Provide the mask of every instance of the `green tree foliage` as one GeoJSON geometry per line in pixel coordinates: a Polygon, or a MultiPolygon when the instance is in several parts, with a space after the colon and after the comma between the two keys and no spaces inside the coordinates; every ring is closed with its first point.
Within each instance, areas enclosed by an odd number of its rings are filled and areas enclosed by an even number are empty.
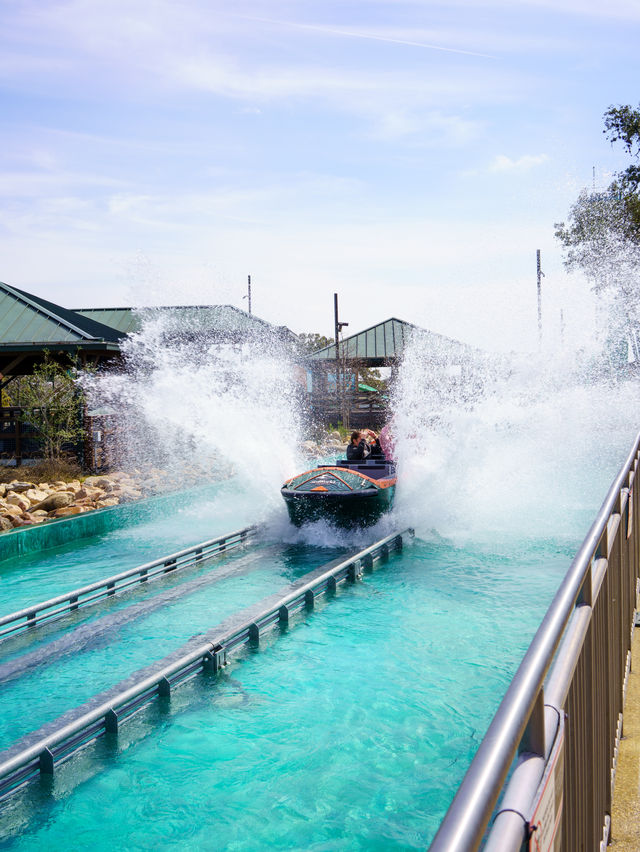
{"type": "Polygon", "coordinates": [[[64,445],[79,441],[83,435],[81,411],[81,391],[76,379],[78,373],[72,364],[66,369],[51,358],[47,352],[43,361],[35,367],[31,374],[20,379],[20,404],[23,409],[22,421],[31,424],[37,431],[37,437],[41,441],[45,457],[50,461],[59,460],[62,455],[64,445]]]}
{"type": "MultiPolygon", "coordinates": [[[[301,350],[304,354],[310,354],[334,343],[334,338],[325,336],[318,333],[303,333],[298,336],[300,342],[301,350]]],[[[384,391],[387,387],[387,381],[383,379],[379,370],[375,368],[369,368],[361,366],[358,371],[360,382],[375,388],[379,391],[384,391]]]]}
{"type": "Polygon", "coordinates": [[[316,351],[334,343],[334,337],[327,337],[318,333],[303,333],[298,335],[299,344],[302,352],[305,354],[310,354],[316,351]]]}
{"type": "Polygon", "coordinates": [[[361,367],[359,371],[359,381],[374,388],[380,392],[384,392],[387,388],[387,381],[382,376],[379,369],[374,368],[361,367]]]}
{"type": "MultiPolygon", "coordinates": [[[[619,197],[625,214],[624,226],[626,237],[631,240],[640,243],[640,165],[632,162],[626,169],[618,173],[609,190],[619,197]]],[[[622,142],[626,152],[637,160],[640,158],[640,110],[626,105],[616,107],[611,105],[604,115],[604,133],[612,144],[622,142]]]]}
{"type": "MultiPolygon", "coordinates": [[[[571,208],[566,222],[556,223],[555,234],[565,248],[565,266],[571,271],[581,271],[590,282],[608,316],[608,332],[612,341],[627,337],[630,341],[635,358],[640,360],[640,201],[638,193],[640,182],[640,171],[636,165],[631,165],[627,170],[620,172],[606,190],[599,192],[583,190],[571,208]]],[[[637,157],[640,150],[640,112],[629,107],[610,107],[604,116],[605,132],[612,143],[622,141],[628,153],[637,157]]]]}

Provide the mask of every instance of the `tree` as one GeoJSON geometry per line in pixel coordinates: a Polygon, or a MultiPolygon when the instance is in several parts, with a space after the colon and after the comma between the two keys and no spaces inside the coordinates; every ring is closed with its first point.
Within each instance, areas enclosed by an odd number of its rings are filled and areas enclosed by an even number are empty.
{"type": "Polygon", "coordinates": [[[318,333],[303,333],[298,335],[300,347],[304,354],[310,354],[334,343],[334,337],[327,337],[318,333]]]}
{"type": "MultiPolygon", "coordinates": [[[[626,169],[618,173],[610,188],[612,192],[620,197],[625,215],[625,221],[624,225],[627,238],[640,244],[640,164],[630,164],[626,169]]],[[[604,115],[605,128],[603,132],[612,144],[622,142],[626,152],[637,160],[640,156],[640,110],[626,105],[615,107],[611,105],[604,115]]]]}
{"type": "Polygon", "coordinates": [[[81,409],[81,390],[76,380],[77,372],[72,363],[67,370],[49,356],[46,352],[44,360],[36,366],[31,374],[20,379],[20,404],[23,410],[21,420],[35,428],[41,441],[45,457],[51,461],[60,459],[65,445],[79,441],[83,436],[81,409]]]}
{"type": "MultiPolygon", "coordinates": [[[[639,290],[640,258],[640,199],[638,195],[640,172],[637,166],[630,166],[627,170],[621,172],[605,191],[599,192],[583,190],[570,209],[567,222],[556,223],[555,235],[565,247],[565,267],[571,271],[579,270],[586,275],[606,312],[609,338],[613,341],[628,337],[635,358],[640,362],[640,294],[639,290]]],[[[628,152],[637,156],[640,149],[640,113],[628,107],[610,107],[604,117],[605,131],[612,143],[622,140],[628,152]]]]}
{"type": "MultiPolygon", "coordinates": [[[[334,338],[325,336],[318,333],[303,333],[298,336],[304,354],[310,354],[318,350],[334,343],[334,338]]],[[[361,382],[375,388],[379,391],[385,391],[387,387],[387,382],[382,377],[379,370],[375,368],[369,368],[361,365],[358,369],[359,376],[361,382]]],[[[347,365],[343,365],[344,370],[347,365]]]]}

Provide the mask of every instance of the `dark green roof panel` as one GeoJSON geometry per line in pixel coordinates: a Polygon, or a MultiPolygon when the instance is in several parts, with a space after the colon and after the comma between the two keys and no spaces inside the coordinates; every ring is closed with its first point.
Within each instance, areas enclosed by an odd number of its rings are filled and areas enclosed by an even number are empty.
{"type": "Polygon", "coordinates": [[[115,329],[123,334],[129,334],[139,329],[140,325],[140,319],[138,314],[130,307],[118,308],[78,309],[75,312],[87,318],[101,323],[115,329]]]}
{"type": "MultiPolygon", "coordinates": [[[[430,346],[443,358],[460,358],[475,351],[468,345],[435,333],[396,318],[392,318],[377,325],[344,339],[340,345],[341,355],[349,359],[377,362],[389,362],[401,357],[404,349],[412,335],[418,335],[428,341],[430,346]]],[[[315,352],[308,356],[311,361],[335,360],[336,354],[335,344],[331,344],[315,352]]]]}
{"type": "Polygon", "coordinates": [[[0,282],[0,345],[25,344],[47,344],[104,341],[117,343],[122,335],[112,328],[81,316],[60,306],[39,297],[0,282]]]}
{"type": "Polygon", "coordinates": [[[22,300],[12,293],[0,286],[0,344],[18,343],[49,342],[65,342],[80,341],[83,337],[68,327],[62,327],[59,321],[22,300]]]}
{"type": "MultiPolygon", "coordinates": [[[[347,358],[371,360],[392,360],[400,356],[409,334],[418,327],[394,317],[377,325],[344,339],[341,343],[341,351],[347,358]]],[[[312,360],[328,360],[335,359],[335,345],[332,344],[309,355],[312,360]]]]}
{"type": "Polygon", "coordinates": [[[294,341],[296,336],[286,327],[276,327],[256,316],[230,305],[202,305],[200,306],[167,306],[136,309],[128,308],[77,309],[76,313],[112,326],[127,334],[138,331],[144,317],[167,316],[167,322],[182,325],[187,321],[192,331],[207,332],[213,330],[220,332],[233,334],[264,331],[270,333],[276,332],[294,341]]]}

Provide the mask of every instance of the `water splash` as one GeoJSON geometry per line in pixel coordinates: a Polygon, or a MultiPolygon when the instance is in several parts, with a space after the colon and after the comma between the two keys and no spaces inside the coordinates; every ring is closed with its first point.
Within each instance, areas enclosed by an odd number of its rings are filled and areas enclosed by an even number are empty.
{"type": "Polygon", "coordinates": [[[228,506],[212,500],[205,510],[230,512],[244,521],[265,520],[274,539],[323,546],[362,547],[400,527],[413,526],[422,537],[443,536],[455,541],[581,538],[605,494],[635,435],[636,425],[627,413],[637,410],[640,392],[636,380],[613,370],[594,342],[590,351],[492,357],[469,350],[462,364],[434,348],[433,339],[416,335],[407,347],[397,375],[392,401],[399,476],[395,508],[374,527],[341,531],[323,520],[296,530],[289,522],[279,491],[285,479],[311,466],[300,450],[304,428],[305,378],[290,345],[272,336],[245,336],[242,343],[214,342],[193,316],[145,310],[141,330],[123,343],[124,369],[84,378],[92,406],[109,406],[117,412],[118,436],[115,463],[130,467],[160,467],[167,471],[172,487],[189,484],[190,470],[199,478],[236,476],[234,488],[225,490],[228,506]]]}
{"type": "Polygon", "coordinates": [[[202,478],[223,478],[232,474],[247,485],[242,492],[260,517],[280,498],[279,488],[285,478],[300,469],[301,400],[304,389],[289,346],[269,331],[244,335],[241,343],[211,339],[211,332],[197,324],[199,315],[148,310],[141,312],[141,329],[123,342],[123,370],[88,376],[84,379],[90,406],[112,408],[115,431],[110,445],[112,464],[143,469],[162,468],[171,487],[180,487],[202,478]]]}
{"type": "Polygon", "coordinates": [[[481,356],[466,364],[459,375],[434,377],[433,352],[416,336],[405,352],[394,394],[394,405],[400,479],[394,513],[399,522],[412,524],[425,536],[431,530],[461,543],[470,538],[486,541],[553,538],[579,539],[584,535],[613,478],[627,454],[638,428],[632,413],[638,410],[640,387],[633,377],[610,371],[607,359],[595,350],[489,359],[481,356]]]}

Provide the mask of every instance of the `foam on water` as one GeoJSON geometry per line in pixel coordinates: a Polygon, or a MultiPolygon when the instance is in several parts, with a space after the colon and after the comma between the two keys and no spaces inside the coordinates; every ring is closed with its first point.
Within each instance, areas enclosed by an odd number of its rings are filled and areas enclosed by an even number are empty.
{"type": "Polygon", "coordinates": [[[424,848],[434,832],[533,633],[634,437],[638,392],[634,382],[604,369],[598,353],[494,359],[472,352],[459,374],[418,337],[407,348],[392,397],[400,485],[394,510],[373,528],[340,532],[322,520],[298,530],[290,524],[278,490],[286,477],[311,465],[297,452],[303,437],[299,378],[292,360],[282,346],[212,344],[186,336],[164,316],[150,316],[126,349],[126,373],[86,379],[95,405],[112,405],[129,426],[118,448],[123,463],[164,466],[176,477],[189,466],[237,474],[216,496],[193,505],[179,520],[205,522],[208,515],[266,521],[270,541],[360,547],[404,525],[414,525],[420,538],[364,583],[345,587],[330,606],[320,607],[278,641],[267,641],[213,688],[198,681],[171,696],[171,713],[139,747],[100,757],[101,743],[85,754],[86,781],[78,786],[80,758],[53,778],[53,795],[44,795],[35,785],[9,805],[0,835],[10,849],[67,848],[69,836],[92,848],[258,848],[424,848]]]}
{"type": "Polygon", "coordinates": [[[175,484],[189,468],[238,479],[242,515],[249,520],[262,520],[280,539],[318,545],[362,546],[398,527],[413,526],[423,538],[438,534],[458,542],[527,537],[581,537],[633,440],[636,428],[625,412],[638,410],[638,382],[611,372],[594,339],[589,350],[493,357],[471,350],[461,370],[453,366],[445,348],[434,347],[433,338],[415,336],[406,349],[391,396],[399,480],[394,511],[373,529],[343,531],[321,520],[296,531],[289,522],[278,491],[284,480],[312,463],[299,452],[304,435],[304,374],[287,346],[274,336],[251,337],[241,344],[213,343],[189,316],[146,311],[140,331],[124,344],[125,371],[91,376],[85,379],[93,406],[112,406],[121,425],[116,460],[129,466],[158,465],[168,470],[175,484]]]}
{"type": "Polygon", "coordinates": [[[394,395],[394,418],[400,475],[395,514],[398,521],[411,523],[426,536],[431,529],[458,542],[496,538],[511,542],[523,538],[574,538],[585,533],[612,479],[626,457],[638,425],[628,413],[638,411],[640,388],[635,379],[610,373],[600,356],[581,353],[523,355],[492,361],[483,357],[464,366],[467,374],[452,380],[431,384],[431,352],[418,337],[407,348],[394,395]]]}
{"type": "Polygon", "coordinates": [[[272,335],[259,340],[251,337],[242,343],[214,342],[191,324],[192,318],[150,311],[144,312],[141,330],[123,343],[125,368],[121,374],[108,373],[86,376],[85,383],[92,406],[114,408],[119,433],[113,449],[116,463],[141,468],[152,465],[166,469],[175,485],[193,469],[205,475],[224,476],[235,474],[247,483],[245,494],[259,516],[267,514],[279,498],[278,490],[284,479],[300,468],[300,373],[284,344],[272,335]]]}

